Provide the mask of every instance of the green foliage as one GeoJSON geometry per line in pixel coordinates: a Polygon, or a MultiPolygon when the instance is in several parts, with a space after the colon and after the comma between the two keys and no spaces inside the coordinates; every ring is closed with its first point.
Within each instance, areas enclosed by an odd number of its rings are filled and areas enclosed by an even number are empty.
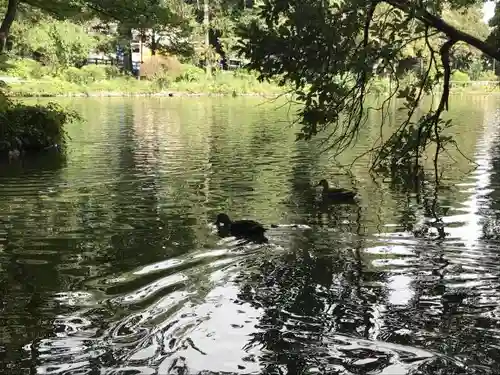
{"type": "Polygon", "coordinates": [[[52,78],[49,80],[36,80],[25,82],[18,84],[14,83],[10,84],[9,96],[20,97],[50,97],[70,94],[80,92],[85,92],[83,86],[76,84],[57,78],[52,78]]]}
{"type": "Polygon", "coordinates": [[[104,69],[106,74],[106,78],[108,79],[112,79],[120,77],[124,76],[123,75],[119,68],[116,66],[106,66],[104,69]]]}
{"type": "Polygon", "coordinates": [[[487,41],[498,48],[500,48],[500,3],[497,2],[495,6],[495,11],[493,16],[489,21],[489,25],[491,29],[491,31],[487,39],[487,41]]]}
{"type": "Polygon", "coordinates": [[[492,71],[485,71],[480,74],[479,79],[481,81],[498,81],[498,76],[492,71]]]}
{"type": "Polygon", "coordinates": [[[470,81],[470,78],[468,74],[464,72],[459,71],[455,71],[452,73],[452,77],[451,77],[453,81],[464,82],[470,81]]]}
{"type": "Polygon", "coordinates": [[[159,91],[162,91],[167,89],[170,88],[173,81],[172,77],[167,74],[163,74],[156,77],[156,80],[155,78],[154,83],[156,87],[159,91]]]}
{"type": "Polygon", "coordinates": [[[182,72],[175,78],[175,81],[178,82],[184,81],[185,82],[192,82],[201,81],[206,75],[205,71],[202,69],[193,65],[188,64],[184,64],[182,68],[182,72]]]}
{"type": "Polygon", "coordinates": [[[72,82],[61,76],[48,79],[30,81],[10,84],[10,95],[27,97],[32,96],[49,96],[102,95],[128,95],[141,94],[145,95],[167,91],[181,93],[235,95],[257,94],[262,95],[274,95],[283,93],[283,89],[272,83],[259,82],[254,74],[221,71],[209,79],[202,69],[191,66],[184,66],[186,74],[175,77],[165,74],[153,80],[139,80],[126,76],[121,76],[110,80],[94,81],[87,83],[77,83],[82,76],[81,70],[74,68],[68,69],[76,74],[72,82]]]}
{"type": "Polygon", "coordinates": [[[78,84],[83,84],[87,83],[86,76],[87,75],[83,74],[82,70],[74,67],[70,67],[63,71],[62,73],[63,78],[69,82],[70,82],[78,84]]]}
{"type": "Polygon", "coordinates": [[[105,67],[93,65],[88,65],[79,69],[74,67],[70,67],[61,72],[61,76],[67,81],[72,83],[81,84],[88,84],[94,82],[101,81],[107,79],[108,73],[105,67]]]}
{"type": "Polygon", "coordinates": [[[38,62],[34,60],[30,59],[13,59],[3,66],[1,70],[4,71],[6,75],[11,76],[23,78],[40,78],[43,72],[42,65],[38,62]]]}
{"type": "Polygon", "coordinates": [[[14,149],[18,149],[26,151],[39,151],[43,149],[57,144],[63,146],[65,145],[67,136],[63,125],[80,118],[76,112],[67,110],[55,103],[50,103],[46,106],[36,105],[35,106],[12,102],[2,90],[0,93],[0,153],[14,149]]]}
{"type": "MultiPolygon", "coordinates": [[[[487,29],[480,26],[481,16],[478,6],[481,2],[472,0],[426,1],[398,1],[374,2],[361,0],[325,2],[321,0],[266,0],[259,9],[258,18],[241,27],[239,34],[242,39],[238,47],[239,51],[250,60],[248,67],[258,72],[260,80],[276,80],[281,86],[291,86],[297,100],[303,104],[298,116],[303,127],[296,138],[307,140],[327,130],[325,149],[335,149],[339,154],[349,148],[366,126],[369,112],[376,109],[367,105],[366,101],[370,93],[386,91],[380,85],[382,77],[387,81],[388,97],[377,107],[385,114],[391,98],[397,97],[405,101],[401,111],[405,118],[390,137],[381,137],[374,146],[373,166],[393,170],[408,162],[418,164],[425,150],[435,144],[437,156],[450,141],[439,133],[449,125],[441,121],[440,116],[447,107],[451,65],[468,70],[479,53],[464,42],[472,40],[475,47],[493,54],[492,50],[477,38],[486,37],[487,29]],[[409,57],[419,60],[421,68],[414,68],[415,80],[401,80],[396,70],[398,62],[409,57]],[[422,99],[433,92],[435,85],[443,84],[442,95],[436,106],[420,117],[416,115],[422,99]],[[456,29],[466,29],[471,36],[456,29]]],[[[453,76],[463,79],[458,72],[453,76]]]]}
{"type": "Polygon", "coordinates": [[[469,74],[470,79],[475,81],[480,79],[480,77],[483,71],[483,62],[479,59],[475,59],[469,64],[469,68],[467,72],[468,76],[469,74]]]}
{"type": "Polygon", "coordinates": [[[28,21],[14,25],[11,32],[16,44],[16,50],[25,54],[36,54],[43,63],[58,68],[72,66],[80,63],[87,58],[88,54],[97,44],[98,40],[87,33],[82,26],[73,23],[69,21],[61,21],[48,18],[41,23],[34,24],[28,21]]]}
{"type": "Polygon", "coordinates": [[[97,65],[85,65],[80,69],[88,78],[88,82],[92,82],[101,81],[106,79],[110,70],[105,67],[97,65]]]}

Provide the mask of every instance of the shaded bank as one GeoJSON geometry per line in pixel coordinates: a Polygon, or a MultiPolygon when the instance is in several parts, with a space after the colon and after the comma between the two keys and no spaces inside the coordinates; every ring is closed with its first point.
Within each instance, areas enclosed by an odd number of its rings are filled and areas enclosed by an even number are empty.
{"type": "Polygon", "coordinates": [[[76,112],[64,109],[56,103],[49,103],[45,105],[31,105],[13,102],[2,93],[0,97],[1,104],[0,111],[0,153],[11,158],[16,158],[24,153],[39,152],[54,147],[58,148],[65,145],[67,136],[64,125],[80,117],[76,112]]]}

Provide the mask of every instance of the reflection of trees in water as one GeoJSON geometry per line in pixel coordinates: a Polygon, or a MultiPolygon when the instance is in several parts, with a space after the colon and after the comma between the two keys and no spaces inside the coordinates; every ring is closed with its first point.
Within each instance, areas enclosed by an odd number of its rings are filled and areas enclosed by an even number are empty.
{"type": "MultiPolygon", "coordinates": [[[[115,214],[114,222],[116,227],[115,233],[111,240],[111,248],[105,250],[113,269],[117,270],[129,269],[140,264],[149,264],[165,257],[167,252],[173,256],[193,248],[196,238],[192,229],[192,219],[183,215],[176,201],[176,195],[168,195],[170,209],[160,209],[160,197],[162,189],[157,172],[160,167],[160,151],[158,145],[162,137],[150,138],[147,145],[134,140],[133,135],[127,132],[122,134],[120,141],[119,168],[121,172],[114,185],[115,196],[112,200],[112,209],[115,214]],[[121,231],[118,229],[126,225],[134,229],[121,231]],[[173,248],[177,254],[171,254],[173,248]]],[[[124,106],[126,112],[124,126],[128,129],[132,129],[132,124],[138,115],[132,106],[124,106]]],[[[147,123],[140,125],[145,127],[151,125],[147,123]]],[[[147,117],[150,121],[155,119],[147,117]]]]}
{"type": "MultiPolygon", "coordinates": [[[[54,305],[48,296],[51,292],[68,287],[68,278],[63,277],[57,264],[64,255],[56,252],[41,252],[40,247],[46,243],[61,249],[68,249],[68,242],[58,238],[58,233],[67,229],[67,217],[48,206],[38,194],[27,194],[23,190],[22,201],[17,194],[11,194],[19,189],[18,182],[44,194],[61,181],[60,159],[53,160],[42,158],[42,162],[55,162],[55,165],[36,165],[43,170],[45,178],[40,181],[32,176],[31,161],[25,162],[24,170],[11,170],[10,179],[2,184],[2,199],[0,205],[0,344],[0,369],[2,373],[11,371],[4,367],[8,362],[22,368],[28,367],[22,361],[23,354],[20,349],[27,343],[51,332],[54,315],[51,310],[54,305]]],[[[67,204],[62,202],[59,207],[64,213],[67,204]]]]}
{"type": "MultiPolygon", "coordinates": [[[[392,326],[408,327],[411,331],[427,333],[421,336],[388,331],[384,334],[386,340],[416,347],[428,347],[446,355],[468,352],[460,360],[474,365],[467,367],[467,374],[483,373],[488,374],[497,373],[500,366],[490,359],[497,357],[490,352],[485,353],[485,348],[495,347],[497,338],[492,329],[498,326],[498,320],[494,317],[486,317],[476,311],[489,311],[499,302],[493,302],[489,287],[479,289],[465,286],[461,276],[464,271],[460,267],[469,265],[464,260],[455,258],[473,249],[456,249],[454,245],[444,241],[447,235],[443,217],[447,215],[447,207],[451,207],[454,200],[450,189],[443,189],[434,175],[429,176],[422,173],[417,176],[406,176],[397,181],[392,181],[391,188],[406,197],[406,214],[401,215],[402,228],[413,231],[415,237],[435,240],[437,241],[421,243],[421,248],[417,250],[418,260],[414,264],[414,270],[407,273],[413,278],[411,283],[414,294],[404,309],[389,307],[384,314],[384,319],[392,326]],[[420,208],[425,221],[420,228],[415,229],[416,207],[420,208]],[[457,261],[461,265],[454,271],[457,261]],[[483,365],[488,366],[488,370],[484,371],[483,365]],[[453,284],[463,284],[458,288],[453,284]],[[492,301],[485,304],[484,299],[492,301]]],[[[463,374],[463,369],[457,366],[443,365],[447,361],[440,358],[420,367],[418,374],[463,374]]],[[[487,271],[496,258],[483,251],[482,256],[473,259],[472,263],[487,271]]],[[[494,300],[499,300],[495,295],[494,300]]]]}
{"type": "Polygon", "coordinates": [[[216,208],[218,212],[238,213],[238,215],[247,216],[260,215],[261,221],[281,219],[278,217],[262,217],[262,215],[271,215],[276,213],[268,208],[280,205],[287,188],[285,177],[289,168],[293,138],[283,132],[283,128],[278,125],[272,127],[262,120],[263,114],[255,108],[248,102],[244,108],[247,112],[245,117],[241,117],[241,109],[237,112],[231,111],[231,106],[204,120],[210,122],[210,154],[209,161],[211,168],[211,206],[216,208]]]}
{"type": "MultiPolygon", "coordinates": [[[[250,274],[241,289],[240,299],[265,310],[257,330],[248,344],[247,349],[257,345],[263,345],[264,353],[261,360],[265,365],[264,374],[280,373],[299,374],[312,367],[333,373],[335,366],[341,365],[350,366],[344,360],[332,358],[323,342],[323,338],[333,333],[361,335],[367,337],[372,325],[371,303],[374,295],[363,288],[363,284],[380,281],[380,273],[363,271],[362,255],[359,250],[363,245],[362,237],[355,240],[357,248],[354,253],[339,242],[337,248],[332,248],[332,237],[325,231],[291,233],[290,250],[285,254],[256,264],[254,272],[250,274]]],[[[338,227],[345,216],[355,216],[356,229],[351,231],[359,234],[361,227],[361,209],[356,205],[320,205],[315,198],[316,192],[313,186],[313,176],[315,168],[314,156],[305,148],[299,146],[292,168],[290,206],[300,222],[311,223],[311,219],[326,214],[328,227],[338,227]]]]}
{"type": "Polygon", "coordinates": [[[493,190],[485,196],[488,200],[486,208],[483,208],[482,212],[486,219],[483,224],[483,236],[491,240],[498,240],[499,238],[498,233],[500,225],[500,143],[497,136],[490,152],[491,158],[489,171],[482,173],[488,173],[489,177],[489,188],[493,190]]]}
{"type": "MultiPolygon", "coordinates": [[[[429,348],[453,355],[465,351],[468,357],[485,366],[486,370],[467,369],[466,374],[495,372],[496,323],[496,284],[489,284],[487,289],[454,292],[447,286],[455,281],[445,278],[454,272],[444,269],[451,263],[443,245],[421,242],[409,267],[400,268],[412,281],[413,297],[403,306],[395,306],[388,302],[388,270],[371,266],[365,249],[368,245],[360,235],[362,213],[357,206],[333,206],[329,209],[330,217],[322,222],[328,227],[339,227],[347,216],[353,224],[347,231],[359,234],[346,240],[342,233],[333,234],[322,227],[309,231],[290,231],[290,248],[264,259],[258,257],[247,264],[251,273],[245,270],[240,299],[265,310],[249,346],[264,345],[262,360],[267,374],[281,373],[298,374],[315,366],[322,373],[343,373],[345,369],[356,375],[386,368],[393,359],[380,343],[378,348],[350,347],[348,342],[360,337],[370,340],[378,339],[415,347],[429,348]],[[347,343],[340,340],[338,335],[344,335],[347,343]]],[[[161,149],[154,136],[146,151],[127,130],[121,133],[117,149],[119,164],[110,189],[96,200],[95,187],[79,191],[78,203],[72,203],[81,237],[70,244],[78,254],[86,252],[96,264],[96,259],[109,261],[104,272],[123,272],[196,247],[196,235],[187,195],[165,194],[165,185],[173,186],[176,192],[180,190],[178,181],[158,177],[161,149]]],[[[25,264],[17,252],[20,245],[9,244],[4,252],[9,258],[1,289],[8,294],[9,309],[2,315],[12,317],[13,325],[30,331],[24,343],[49,332],[50,311],[55,310],[38,290],[70,290],[56,265],[69,262],[57,258],[63,254],[55,254],[49,264],[25,264]],[[31,301],[18,296],[34,295],[31,301]]],[[[130,349],[141,346],[132,340],[145,334],[137,321],[147,317],[142,312],[143,307],[172,292],[177,285],[161,291],[152,298],[111,312],[99,307],[91,311],[88,331],[82,330],[74,342],[61,340],[62,346],[81,345],[86,353],[96,350],[103,350],[87,367],[97,372],[102,365],[112,367],[131,358],[130,349]],[[102,344],[86,339],[85,335],[110,338],[102,344]],[[91,332],[99,319],[102,323],[97,332],[91,332]],[[121,345],[111,346],[110,341],[121,345]]],[[[304,147],[291,163],[290,192],[290,210],[299,222],[311,223],[320,210],[314,204],[315,161],[304,147]]],[[[222,126],[213,126],[215,135],[210,138],[214,148],[207,151],[219,175],[210,186],[210,204],[218,205],[217,199],[222,200],[221,188],[234,189],[234,181],[226,181],[227,175],[239,179],[234,158],[224,150],[232,144],[228,137],[219,139],[222,126]]],[[[404,197],[406,217],[401,220],[405,229],[414,230],[415,206],[421,205],[424,216],[431,218],[445,215],[446,197],[441,193],[439,203],[433,203],[433,191],[423,181],[419,186],[421,197],[416,197],[414,188],[393,186],[393,191],[404,197]]],[[[176,270],[167,270],[125,281],[117,287],[105,287],[107,295],[128,295],[176,270]]],[[[245,142],[253,149],[241,157],[248,160],[261,145],[267,153],[276,144],[276,138],[254,131],[245,142]]],[[[464,374],[462,370],[447,364],[446,360],[436,359],[411,374],[464,374]]],[[[162,356],[168,351],[168,318],[163,316],[165,321],[158,323],[158,335],[149,339],[158,341],[162,356]]],[[[44,347],[54,365],[75,360],[70,353],[64,357],[54,354],[59,349],[44,347]]],[[[254,177],[260,173],[257,167],[267,157],[264,152],[252,165],[246,184],[255,188],[254,177]]],[[[190,274],[189,287],[208,290],[208,277],[204,273],[196,283],[190,274]]],[[[66,221],[54,211],[50,225],[40,224],[41,232],[52,226],[64,227],[66,221]]],[[[481,267],[491,269],[496,259],[493,255],[483,254],[481,267]]],[[[76,279],[89,278],[82,264],[73,270],[76,279]]],[[[129,108],[123,125],[128,131],[132,117],[137,119],[129,108]]],[[[6,237],[21,239],[22,224],[6,237]]],[[[249,207],[254,203],[240,196],[239,200],[249,207]]],[[[46,210],[46,205],[33,208],[37,213],[46,210]]],[[[33,344],[33,362],[39,352],[33,344]]],[[[62,241],[56,245],[61,249],[65,246],[62,241]]]]}
{"type": "MultiPolygon", "coordinates": [[[[415,231],[415,236],[439,241],[423,242],[416,249],[414,258],[404,274],[409,277],[413,296],[402,306],[388,302],[388,275],[398,276],[384,269],[365,266],[364,243],[361,239],[354,243],[354,250],[345,248],[341,242],[321,231],[292,234],[291,247],[287,253],[262,261],[257,260],[247,268],[254,270],[244,275],[239,299],[263,310],[262,317],[246,349],[261,345],[264,351],[260,359],[266,374],[301,374],[314,367],[321,373],[343,374],[347,371],[361,374],[370,371],[381,371],[395,360],[384,350],[383,343],[376,349],[345,350],[343,344],[332,338],[339,334],[348,337],[363,337],[370,340],[376,339],[405,345],[411,354],[411,348],[427,348],[456,358],[439,357],[427,363],[418,363],[418,359],[403,356],[395,361],[417,364],[410,374],[463,374],[465,369],[456,363],[462,361],[475,364],[465,367],[467,374],[492,374],[498,372],[497,364],[491,362],[495,355],[489,348],[495,347],[496,318],[477,314],[477,309],[488,311],[495,308],[497,302],[485,305],[484,298],[491,299],[491,293],[473,288],[453,288],[454,281],[446,277],[462,273],[451,268],[450,255],[444,242],[445,236],[443,217],[446,213],[445,207],[451,205],[448,190],[438,195],[424,175],[418,180],[406,181],[406,185],[394,183],[390,187],[406,198],[407,216],[402,218],[402,227],[415,231]],[[415,206],[421,207],[422,215],[431,220],[426,224],[438,233],[430,237],[430,231],[418,233],[415,227],[415,206]],[[368,361],[359,365],[358,360],[368,361]],[[483,365],[491,367],[484,371],[483,365]]],[[[313,212],[313,206],[303,200],[298,214],[306,216],[313,212]]],[[[292,184],[298,191],[292,192],[298,201],[303,198],[303,182],[292,184]]],[[[296,173],[299,181],[305,177],[300,169],[296,173]]]]}
{"type": "Polygon", "coordinates": [[[359,256],[353,257],[350,249],[332,249],[319,233],[306,232],[302,235],[293,236],[292,247],[289,252],[271,260],[261,261],[243,284],[239,298],[244,301],[264,310],[260,323],[257,327],[258,332],[254,334],[246,349],[259,345],[263,346],[263,354],[259,361],[264,363],[266,374],[282,373],[291,374],[300,374],[314,366],[322,373],[331,373],[336,366],[349,367],[349,358],[333,357],[324,339],[333,334],[355,335],[368,338],[369,332],[373,325],[372,304],[377,297],[378,292],[374,294],[362,286],[366,283],[380,281],[380,275],[376,273],[362,272],[359,256]]]}
{"type": "MultiPolygon", "coordinates": [[[[321,373],[337,373],[339,367],[349,368],[352,358],[334,358],[324,342],[325,337],[334,334],[354,335],[368,338],[373,325],[372,303],[383,297],[383,288],[376,291],[366,289],[363,285],[382,281],[380,273],[363,270],[361,250],[364,241],[361,237],[354,241],[357,247],[354,252],[339,242],[337,248],[331,248],[334,243],[326,231],[306,231],[302,233],[291,233],[290,248],[286,254],[267,260],[253,260],[254,264],[248,266],[254,271],[245,275],[239,299],[265,310],[255,333],[245,349],[261,345],[264,353],[260,359],[264,366],[263,374],[301,374],[314,367],[321,373]]],[[[315,198],[316,192],[313,186],[313,177],[315,166],[314,156],[307,148],[299,146],[292,166],[290,199],[288,205],[300,221],[310,224],[312,219],[326,213],[329,227],[338,227],[345,215],[355,215],[356,229],[351,231],[359,234],[361,227],[361,209],[356,205],[342,205],[320,206],[315,198]]],[[[370,363],[370,370],[386,366],[386,360],[377,360],[377,364],[370,363]]],[[[369,355],[368,351],[359,354],[360,358],[369,355]]]]}
{"type": "Polygon", "coordinates": [[[415,237],[424,237],[438,239],[443,239],[446,237],[445,226],[443,219],[447,212],[445,207],[449,207],[451,200],[447,198],[445,194],[446,190],[440,187],[440,176],[433,174],[426,173],[420,166],[417,170],[401,171],[396,175],[391,176],[388,180],[390,190],[394,192],[400,202],[398,220],[400,227],[405,231],[412,232],[415,237]],[[436,230],[434,234],[432,230],[436,230]]]}

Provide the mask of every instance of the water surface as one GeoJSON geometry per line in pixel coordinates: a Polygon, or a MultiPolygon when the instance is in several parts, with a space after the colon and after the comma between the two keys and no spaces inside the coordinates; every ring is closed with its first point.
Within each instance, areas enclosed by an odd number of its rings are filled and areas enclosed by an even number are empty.
{"type": "MultiPolygon", "coordinates": [[[[476,96],[454,98],[450,116],[458,122],[453,132],[461,150],[479,165],[476,170],[454,150],[444,162],[447,170],[436,198],[431,183],[423,182],[418,194],[399,182],[371,178],[364,162],[358,161],[350,175],[325,155],[317,154],[318,144],[296,143],[287,108],[253,99],[75,99],[70,102],[88,121],[70,126],[67,161],[61,163],[47,155],[19,164],[0,166],[0,371],[6,374],[379,374],[498,374],[500,370],[500,309],[498,299],[500,287],[500,262],[497,223],[500,211],[500,187],[499,98],[476,96]],[[210,226],[218,212],[228,212],[234,218],[251,218],[279,226],[268,231],[268,245],[240,244],[233,239],[218,239],[210,226]],[[360,204],[336,206],[327,211],[316,206],[314,184],[324,177],[339,186],[360,189],[360,204]]],[[[341,158],[341,162],[366,149],[377,132],[362,134],[358,145],[341,158]]]]}

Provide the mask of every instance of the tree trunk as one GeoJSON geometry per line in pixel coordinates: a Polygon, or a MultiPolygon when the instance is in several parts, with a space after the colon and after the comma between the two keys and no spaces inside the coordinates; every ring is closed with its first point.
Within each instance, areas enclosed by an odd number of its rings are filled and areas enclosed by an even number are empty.
{"type": "Polygon", "coordinates": [[[123,42],[123,67],[124,71],[131,73],[133,69],[131,44],[132,40],[132,29],[127,26],[123,26],[119,28],[120,35],[123,42]]]}
{"type": "Polygon", "coordinates": [[[205,39],[205,47],[206,51],[205,62],[206,75],[211,76],[211,72],[210,49],[210,30],[209,7],[209,0],[204,0],[204,17],[205,39]]]}
{"type": "Polygon", "coordinates": [[[7,10],[3,20],[0,26],[0,53],[6,52],[5,51],[7,39],[9,35],[10,29],[15,19],[19,3],[19,0],[8,0],[7,10]]]}
{"type": "Polygon", "coordinates": [[[155,30],[153,28],[151,31],[151,55],[154,56],[156,55],[157,45],[155,30]]]}

